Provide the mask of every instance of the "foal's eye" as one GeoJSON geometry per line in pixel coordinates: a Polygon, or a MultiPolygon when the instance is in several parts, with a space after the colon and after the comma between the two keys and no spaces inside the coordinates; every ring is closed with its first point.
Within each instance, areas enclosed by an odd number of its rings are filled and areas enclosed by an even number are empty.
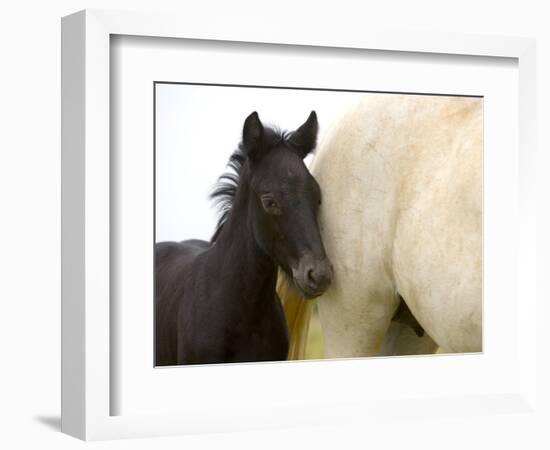
{"type": "Polygon", "coordinates": [[[262,205],[265,211],[270,214],[280,214],[280,208],[278,204],[274,198],[270,195],[262,195],[261,198],[262,205]]]}

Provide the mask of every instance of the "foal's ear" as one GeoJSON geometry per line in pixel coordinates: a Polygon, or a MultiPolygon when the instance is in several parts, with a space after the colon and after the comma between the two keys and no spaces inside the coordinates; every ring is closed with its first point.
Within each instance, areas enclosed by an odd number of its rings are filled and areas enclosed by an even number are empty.
{"type": "Polygon", "coordinates": [[[260,154],[263,135],[264,129],[257,112],[253,111],[246,119],[244,123],[242,140],[245,152],[248,157],[252,159],[258,158],[260,154]]]}
{"type": "Polygon", "coordinates": [[[315,148],[317,139],[318,129],[318,122],[316,112],[312,111],[305,123],[292,133],[290,140],[293,145],[298,151],[300,156],[304,158],[315,148]]]}

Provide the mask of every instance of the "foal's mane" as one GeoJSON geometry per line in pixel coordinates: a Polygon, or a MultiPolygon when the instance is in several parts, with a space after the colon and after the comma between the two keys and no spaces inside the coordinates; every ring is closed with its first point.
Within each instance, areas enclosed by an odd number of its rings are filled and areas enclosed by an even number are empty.
{"type": "MultiPolygon", "coordinates": [[[[214,233],[211,239],[211,244],[216,241],[226,221],[233,206],[236,195],[243,175],[246,158],[246,151],[242,142],[230,157],[226,166],[226,171],[219,177],[212,190],[209,197],[220,212],[220,216],[214,233]]],[[[279,128],[271,126],[264,126],[263,134],[262,147],[268,149],[281,144],[290,144],[290,140],[292,136],[293,132],[281,131],[279,128]]]]}

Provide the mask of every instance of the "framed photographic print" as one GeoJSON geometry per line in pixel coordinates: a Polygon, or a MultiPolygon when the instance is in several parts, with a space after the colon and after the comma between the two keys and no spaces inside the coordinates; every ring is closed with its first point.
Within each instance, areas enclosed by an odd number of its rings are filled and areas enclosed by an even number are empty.
{"type": "Polygon", "coordinates": [[[62,19],[63,76],[63,255],[62,431],[86,440],[334,423],[372,419],[401,420],[408,415],[471,415],[529,411],[535,396],[535,323],[533,206],[530,200],[534,162],[534,43],[528,39],[450,35],[403,34],[374,31],[365,34],[331,33],[313,27],[308,33],[228,26],[205,30],[190,17],[85,10],[62,19]]]}

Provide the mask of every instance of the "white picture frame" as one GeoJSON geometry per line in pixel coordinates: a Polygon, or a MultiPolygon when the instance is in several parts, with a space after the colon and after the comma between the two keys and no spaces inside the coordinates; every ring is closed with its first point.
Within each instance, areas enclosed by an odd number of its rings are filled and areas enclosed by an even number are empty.
{"type": "MultiPolygon", "coordinates": [[[[87,10],[63,18],[62,25],[62,374],[62,431],[85,440],[155,436],[213,431],[250,429],[327,423],[375,416],[378,408],[390,418],[391,405],[380,404],[333,404],[328,412],[318,413],[319,405],[305,405],[300,410],[278,406],[273,412],[260,411],[232,415],[225,407],[217,414],[111,415],[110,350],[111,323],[109,319],[110,277],[110,120],[110,35],[119,35],[179,38],[250,43],[281,44],[342,49],[364,49],[385,51],[515,58],[518,62],[519,86],[518,110],[519,150],[519,244],[517,258],[518,275],[517,284],[522,300],[518,308],[519,376],[516,390],[480,400],[481,395],[460,399],[436,399],[442,415],[451,412],[465,415],[482,412],[488,414],[499,412],[504,404],[515,412],[536,411],[536,365],[535,218],[534,194],[535,150],[535,47],[533,39],[452,34],[425,34],[350,30],[346,33],[317,29],[312,25],[307,31],[287,30],[264,23],[239,26],[221,21],[210,27],[194,22],[190,16],[87,10]]],[[[409,400],[406,407],[411,414],[427,406],[426,402],[409,400]]]]}

